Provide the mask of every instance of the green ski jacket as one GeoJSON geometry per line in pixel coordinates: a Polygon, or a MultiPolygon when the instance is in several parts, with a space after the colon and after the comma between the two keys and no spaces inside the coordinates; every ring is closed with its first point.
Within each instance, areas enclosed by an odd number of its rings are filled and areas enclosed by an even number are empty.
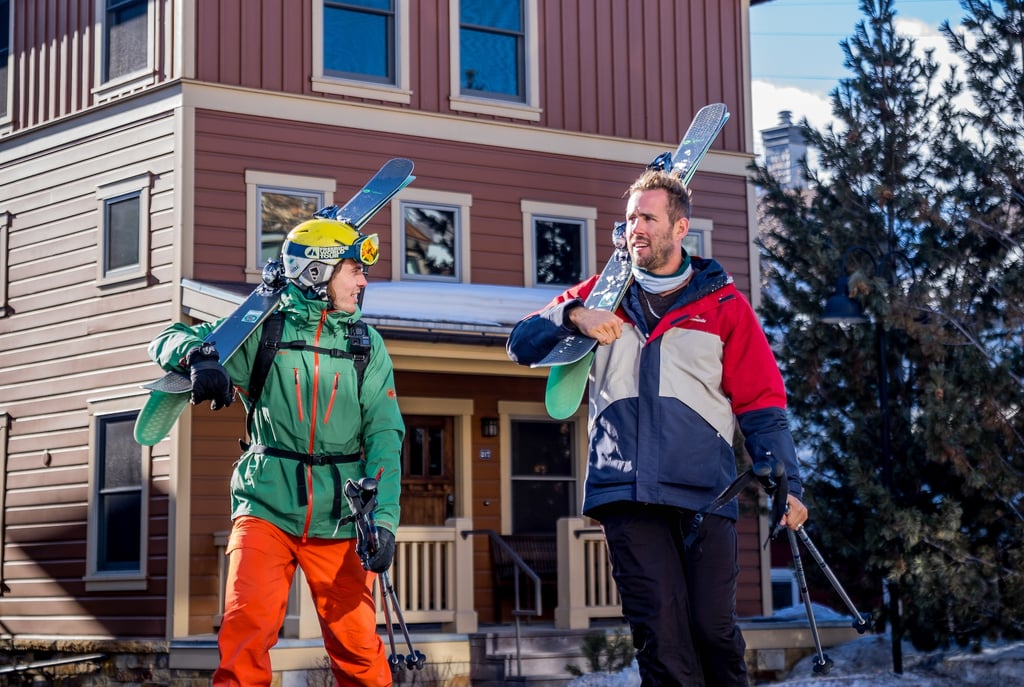
{"type": "MultiPolygon", "coordinates": [[[[281,342],[304,342],[306,349],[281,347],[276,354],[254,412],[250,447],[236,463],[231,480],[232,519],[248,514],[269,521],[291,535],[318,538],[354,538],[355,526],[341,521],[351,513],[343,492],[345,481],[370,476],[379,480],[376,524],[394,533],[399,525],[400,453],[405,430],[394,387],[393,364],[378,332],[368,327],[371,349],[360,392],[353,359],[335,354],[339,351],[349,352],[348,328],[362,316],[329,309],[329,303],[308,298],[292,284],[285,289],[279,308],[285,316],[281,342]]],[[[190,326],[176,322],[151,341],[148,354],[164,369],[184,371],[183,359],[218,323],[190,326]]],[[[250,405],[249,382],[262,331],[258,328],[224,364],[247,411],[250,405]]]]}

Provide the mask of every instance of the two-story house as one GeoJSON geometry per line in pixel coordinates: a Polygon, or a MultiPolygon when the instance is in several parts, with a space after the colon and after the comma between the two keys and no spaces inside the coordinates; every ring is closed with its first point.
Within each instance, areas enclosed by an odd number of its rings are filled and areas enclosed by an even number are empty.
{"type": "MultiPolygon", "coordinates": [[[[35,657],[142,652],[175,669],[198,669],[215,662],[224,533],[229,528],[227,482],[243,428],[241,404],[217,413],[201,407],[187,409],[167,439],[150,448],[137,445],[131,430],[147,395],[140,385],[160,375],[145,353],[148,341],[170,321],[207,321],[229,313],[256,284],[264,261],[278,252],[284,232],[322,206],[345,201],[391,156],[414,160],[416,180],[365,228],[381,236],[382,258],[372,271],[363,311],[388,342],[408,436],[403,453],[403,517],[395,575],[408,623],[464,639],[490,623],[507,622],[511,601],[493,575],[493,534],[542,536],[557,541],[559,572],[578,566],[543,612],[560,628],[618,615],[597,533],[578,517],[585,461],[586,403],[569,420],[553,421],[543,410],[545,373],[509,363],[503,345],[511,325],[564,287],[600,269],[611,253],[610,229],[623,213],[625,188],[656,155],[674,148],[694,113],[704,104],[724,101],[733,115],[694,179],[693,252],[719,259],[753,300],[758,277],[752,192],[745,169],[752,156],[747,0],[0,0],[0,640],[11,655],[35,657]]],[[[763,552],[764,520],[750,511],[743,519],[739,612],[753,617],[770,611],[769,562],[763,552]]],[[[298,591],[284,637],[317,637],[315,623],[298,591]]]]}

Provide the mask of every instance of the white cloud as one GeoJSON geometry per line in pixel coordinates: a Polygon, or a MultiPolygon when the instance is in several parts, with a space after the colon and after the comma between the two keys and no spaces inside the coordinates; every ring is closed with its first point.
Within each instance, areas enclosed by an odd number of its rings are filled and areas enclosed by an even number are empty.
{"type": "Polygon", "coordinates": [[[755,145],[755,154],[762,155],[762,149],[760,131],[778,126],[780,121],[779,112],[789,110],[792,114],[792,120],[795,125],[806,118],[813,128],[822,129],[832,120],[831,103],[829,98],[820,94],[789,86],[780,86],[767,81],[755,80],[752,84],[752,108],[755,145]]]}

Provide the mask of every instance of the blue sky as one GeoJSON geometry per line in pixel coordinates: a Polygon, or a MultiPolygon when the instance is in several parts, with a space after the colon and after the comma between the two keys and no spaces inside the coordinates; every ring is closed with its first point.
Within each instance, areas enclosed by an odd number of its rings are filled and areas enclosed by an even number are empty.
{"type": "MultiPolygon", "coordinates": [[[[857,0],[773,0],[750,8],[751,45],[751,70],[753,94],[753,123],[758,152],[760,148],[759,130],[777,125],[779,110],[792,110],[795,122],[805,117],[817,128],[823,127],[830,117],[829,93],[841,79],[851,76],[843,65],[843,55],[838,43],[852,34],[857,23],[865,18],[857,0]]],[[[964,13],[957,0],[894,0],[899,32],[913,37],[920,47],[934,47],[937,60],[949,59],[945,40],[938,32],[939,25],[946,19],[955,27],[964,13]]]]}

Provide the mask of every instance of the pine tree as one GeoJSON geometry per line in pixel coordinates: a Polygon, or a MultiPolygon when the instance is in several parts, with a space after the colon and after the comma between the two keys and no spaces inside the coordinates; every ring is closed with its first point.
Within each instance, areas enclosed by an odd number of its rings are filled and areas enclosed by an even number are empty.
{"type": "Polygon", "coordinates": [[[808,189],[802,193],[782,189],[764,166],[754,167],[765,220],[761,243],[766,282],[761,314],[787,381],[791,421],[806,462],[805,479],[814,532],[856,599],[877,605],[884,585],[903,605],[875,609],[885,621],[902,620],[914,644],[923,649],[995,635],[1020,636],[1024,631],[1024,384],[1022,349],[1024,283],[1022,163],[1024,80],[1021,75],[1022,13],[1020,0],[1005,0],[1002,15],[980,0],[961,0],[968,15],[963,36],[944,26],[951,44],[966,62],[966,85],[956,73],[940,84],[932,55],[917,56],[913,41],[896,33],[894,0],[860,0],[864,18],[842,46],[850,74],[832,93],[834,124],[819,132],[802,123],[809,148],[819,152],[816,169],[804,168],[808,189]],[[824,299],[836,287],[861,305],[875,326],[825,324],[821,320],[824,299]],[[979,113],[959,104],[973,94],[979,113]],[[883,415],[889,416],[888,452],[883,415]]]}

